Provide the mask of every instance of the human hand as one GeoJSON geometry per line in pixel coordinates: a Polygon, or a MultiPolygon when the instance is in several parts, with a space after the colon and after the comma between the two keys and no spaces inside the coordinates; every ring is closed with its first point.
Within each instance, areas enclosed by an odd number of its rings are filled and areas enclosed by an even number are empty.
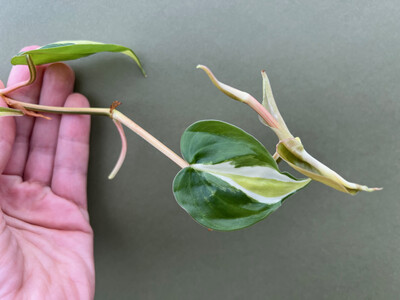
{"type": "MultiPolygon", "coordinates": [[[[0,299],[90,299],[94,297],[93,235],[87,211],[86,185],[89,144],[90,117],[81,115],[49,115],[51,120],[29,117],[0,117],[0,299]]],[[[84,107],[89,106],[87,99],[79,94],[73,94],[74,76],[73,72],[66,64],[57,63],[38,67],[37,78],[34,84],[20,89],[10,94],[11,98],[27,102],[56,106],[84,107]]],[[[29,78],[29,72],[27,66],[14,66],[9,77],[8,86],[29,78]]],[[[0,97],[0,107],[6,105],[0,97]]]]}

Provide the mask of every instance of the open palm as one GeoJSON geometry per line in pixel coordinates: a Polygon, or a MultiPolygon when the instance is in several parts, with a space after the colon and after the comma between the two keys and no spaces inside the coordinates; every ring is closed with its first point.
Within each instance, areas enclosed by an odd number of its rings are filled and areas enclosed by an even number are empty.
{"type": "MultiPolygon", "coordinates": [[[[86,178],[89,148],[90,117],[71,115],[67,116],[49,115],[51,120],[28,117],[0,117],[0,299],[92,299],[94,292],[93,233],[89,223],[86,196],[86,178]]],[[[87,99],[79,94],[73,94],[74,76],[73,71],[64,64],[59,63],[39,67],[36,81],[33,85],[20,89],[9,96],[17,100],[46,105],[84,107],[89,105],[87,99]]],[[[17,66],[12,69],[7,85],[12,85],[29,77],[28,69],[24,66],[17,66]]],[[[0,99],[0,106],[5,106],[4,102],[0,99]]]]}

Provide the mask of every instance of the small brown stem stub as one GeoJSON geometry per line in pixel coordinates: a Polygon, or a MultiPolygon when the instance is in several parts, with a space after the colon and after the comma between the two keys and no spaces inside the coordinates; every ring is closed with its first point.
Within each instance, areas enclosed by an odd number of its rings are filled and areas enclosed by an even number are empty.
{"type": "Polygon", "coordinates": [[[110,113],[112,116],[113,111],[119,106],[122,104],[120,101],[113,101],[111,105],[110,106],[110,113]]]}

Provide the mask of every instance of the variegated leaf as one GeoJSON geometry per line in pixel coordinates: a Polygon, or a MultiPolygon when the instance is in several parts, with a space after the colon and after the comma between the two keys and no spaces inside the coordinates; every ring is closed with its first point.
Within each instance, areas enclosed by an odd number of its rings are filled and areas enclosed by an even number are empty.
{"type": "Polygon", "coordinates": [[[263,219],[278,208],[286,198],[309,183],[310,179],[298,180],[287,174],[280,172],[273,158],[260,142],[253,137],[236,126],[220,121],[209,120],[196,122],[187,129],[182,136],[181,143],[182,154],[190,166],[180,171],[174,181],[174,192],[177,202],[198,222],[208,228],[225,231],[240,229],[251,225],[263,219]]]}

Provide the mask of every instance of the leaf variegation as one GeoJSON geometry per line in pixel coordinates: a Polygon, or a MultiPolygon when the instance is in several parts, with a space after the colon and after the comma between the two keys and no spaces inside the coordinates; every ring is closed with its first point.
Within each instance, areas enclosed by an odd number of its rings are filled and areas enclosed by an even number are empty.
{"type": "Polygon", "coordinates": [[[24,114],[23,112],[19,110],[6,107],[0,107],[0,117],[9,116],[23,116],[24,114]]]}
{"type": "Polygon", "coordinates": [[[175,178],[173,186],[175,197],[179,205],[189,213],[197,222],[211,229],[226,231],[241,229],[260,221],[276,210],[286,198],[307,185],[311,179],[298,180],[287,174],[280,172],[273,158],[260,142],[253,137],[236,126],[221,121],[207,120],[197,122],[186,129],[181,140],[181,148],[183,156],[190,165],[179,172],[175,178]]]}
{"type": "Polygon", "coordinates": [[[96,42],[79,40],[77,41],[61,41],[49,44],[36,49],[22,52],[19,53],[10,60],[13,65],[23,65],[27,64],[26,55],[30,55],[35,65],[39,65],[44,64],[62,61],[73,60],[77,59],[101,52],[118,52],[128,56],[129,57],[134,60],[141,70],[144,76],[145,72],[139,59],[131,49],[120,45],[112,44],[107,44],[96,42]]]}

